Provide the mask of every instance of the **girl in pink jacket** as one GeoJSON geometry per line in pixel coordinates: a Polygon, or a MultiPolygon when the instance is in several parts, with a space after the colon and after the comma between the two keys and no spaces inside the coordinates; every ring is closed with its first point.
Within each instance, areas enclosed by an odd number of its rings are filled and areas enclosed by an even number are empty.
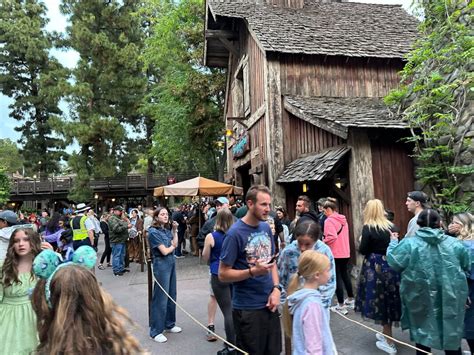
{"type": "Polygon", "coordinates": [[[348,274],[347,266],[350,259],[349,230],[347,221],[345,216],[336,212],[337,208],[336,200],[333,198],[330,198],[324,203],[323,208],[324,213],[327,217],[324,223],[324,241],[330,248],[334,256],[336,269],[336,293],[338,305],[331,307],[331,311],[337,311],[347,315],[349,308],[354,310],[354,298],[352,284],[348,274]],[[346,289],[348,298],[344,300],[344,286],[346,289]]]}

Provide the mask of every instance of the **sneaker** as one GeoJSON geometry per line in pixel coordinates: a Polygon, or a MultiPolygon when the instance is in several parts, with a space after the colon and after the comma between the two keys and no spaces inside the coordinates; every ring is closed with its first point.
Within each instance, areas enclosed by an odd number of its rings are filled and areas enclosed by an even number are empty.
{"type": "Polygon", "coordinates": [[[385,336],[381,333],[376,333],[376,337],[377,341],[386,342],[386,340],[385,336]]]}
{"type": "Polygon", "coordinates": [[[130,272],[130,270],[128,269],[124,269],[123,272],[124,273],[130,272]]]}
{"type": "Polygon", "coordinates": [[[183,255],[175,255],[176,260],[177,259],[181,259],[186,257],[183,255]]]}
{"type": "Polygon", "coordinates": [[[162,333],[160,334],[159,334],[153,338],[154,341],[159,343],[163,343],[167,341],[166,335],[165,337],[162,333]]]}
{"type": "Polygon", "coordinates": [[[347,315],[348,313],[348,311],[346,307],[345,306],[341,306],[338,305],[330,307],[330,310],[334,312],[344,314],[342,315],[347,315]]]}
{"type": "Polygon", "coordinates": [[[171,333],[178,333],[182,332],[182,328],[178,326],[174,326],[173,328],[165,330],[168,332],[171,333]]]}
{"type": "Polygon", "coordinates": [[[227,355],[234,354],[234,349],[232,349],[232,350],[227,347],[225,347],[225,348],[217,352],[217,355],[227,355]]]}
{"type": "Polygon", "coordinates": [[[217,337],[213,334],[209,331],[216,332],[215,331],[215,326],[213,325],[208,325],[208,328],[209,330],[206,335],[207,341],[212,342],[217,341],[217,337]]]}
{"type": "Polygon", "coordinates": [[[117,272],[119,273],[114,273],[114,276],[122,276],[125,274],[122,272],[117,272]]]}
{"type": "Polygon", "coordinates": [[[107,263],[107,267],[112,267],[112,264],[111,263],[107,263]]]}
{"type": "Polygon", "coordinates": [[[354,299],[350,300],[346,299],[344,302],[344,306],[345,306],[350,309],[354,310],[355,308],[355,301],[354,299]]]}
{"type": "Polygon", "coordinates": [[[376,343],[376,347],[381,350],[384,351],[389,354],[393,355],[397,353],[397,349],[395,345],[396,344],[389,344],[385,341],[377,341],[376,343]]]}
{"type": "Polygon", "coordinates": [[[99,264],[98,267],[98,269],[102,270],[106,269],[105,268],[103,264],[99,264]]]}

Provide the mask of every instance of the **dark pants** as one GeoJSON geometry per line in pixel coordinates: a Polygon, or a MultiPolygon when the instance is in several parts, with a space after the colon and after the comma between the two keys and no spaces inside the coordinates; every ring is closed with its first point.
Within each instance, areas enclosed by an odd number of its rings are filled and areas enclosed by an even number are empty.
{"type": "Polygon", "coordinates": [[[106,258],[108,264],[109,263],[110,263],[111,254],[112,250],[110,244],[110,242],[108,234],[105,234],[104,236],[105,248],[103,252],[100,260],[100,264],[102,264],[106,258]]]}
{"type": "Polygon", "coordinates": [[[234,327],[236,334],[236,344],[238,347],[252,355],[271,355],[280,354],[282,349],[280,318],[278,311],[272,312],[266,308],[257,310],[233,310],[233,317],[234,327]]]}
{"type": "Polygon", "coordinates": [[[221,311],[223,313],[226,336],[227,341],[233,344],[235,343],[235,334],[233,322],[232,311],[232,293],[231,284],[219,281],[218,276],[213,274],[211,277],[211,286],[215,297],[221,311]]]}
{"type": "Polygon", "coordinates": [[[99,238],[99,233],[94,233],[94,239],[93,248],[97,251],[98,244],[99,238]]]}
{"type": "Polygon", "coordinates": [[[346,290],[348,297],[352,298],[354,297],[353,293],[352,284],[350,278],[348,274],[347,266],[350,259],[348,258],[335,258],[336,278],[336,294],[339,305],[344,302],[344,286],[346,290]]]}
{"type": "Polygon", "coordinates": [[[182,256],[182,246],[185,239],[185,230],[179,230],[179,228],[177,233],[178,235],[178,243],[176,248],[175,255],[180,256],[182,256]]]}
{"type": "MultiPolygon", "coordinates": [[[[445,350],[445,354],[448,355],[462,355],[462,353],[461,348],[457,350],[445,350]]],[[[431,348],[417,343],[416,344],[415,346],[420,349],[429,352],[431,352],[431,348]]],[[[416,355],[426,355],[426,353],[416,350],[416,355]]]]}
{"type": "Polygon", "coordinates": [[[73,241],[73,249],[76,250],[81,246],[85,245],[90,246],[92,246],[90,241],[89,237],[86,238],[82,240],[79,240],[73,241]]]}

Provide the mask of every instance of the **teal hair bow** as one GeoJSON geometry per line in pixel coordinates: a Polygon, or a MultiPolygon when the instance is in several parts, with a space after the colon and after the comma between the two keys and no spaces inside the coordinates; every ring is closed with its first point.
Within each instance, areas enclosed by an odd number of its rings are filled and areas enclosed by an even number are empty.
{"type": "Polygon", "coordinates": [[[45,290],[46,300],[49,307],[52,308],[50,299],[51,295],[50,287],[51,281],[57,271],[61,268],[73,265],[83,266],[88,269],[93,269],[97,260],[97,255],[94,249],[89,246],[80,246],[73,254],[69,261],[63,262],[60,256],[50,249],[44,250],[35,257],[33,264],[33,272],[38,277],[46,280],[45,290]]]}

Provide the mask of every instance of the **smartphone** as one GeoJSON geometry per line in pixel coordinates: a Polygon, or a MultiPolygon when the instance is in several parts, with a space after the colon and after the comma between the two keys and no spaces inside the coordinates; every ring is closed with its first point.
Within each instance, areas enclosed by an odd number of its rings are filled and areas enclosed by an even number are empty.
{"type": "Polygon", "coordinates": [[[274,254],[276,255],[273,255],[271,259],[269,259],[271,260],[267,262],[267,264],[271,264],[271,263],[275,262],[278,255],[279,254],[274,254]]]}

